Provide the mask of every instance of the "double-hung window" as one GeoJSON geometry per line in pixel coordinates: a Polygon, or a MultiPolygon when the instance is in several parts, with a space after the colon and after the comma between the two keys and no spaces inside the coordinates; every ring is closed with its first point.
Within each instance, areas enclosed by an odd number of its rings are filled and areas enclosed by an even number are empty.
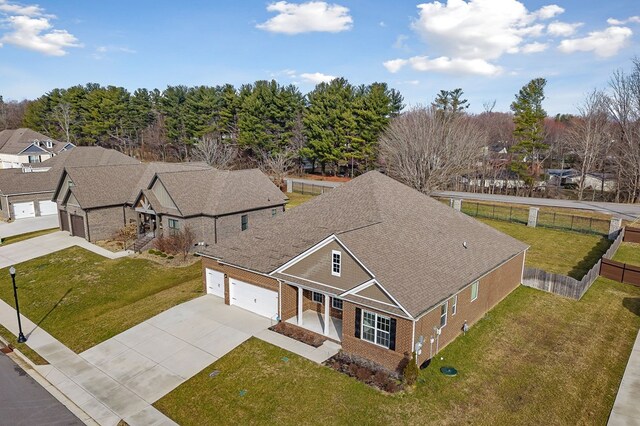
{"type": "Polygon", "coordinates": [[[312,298],[313,302],[318,303],[323,303],[324,299],[324,298],[323,294],[316,292],[312,292],[312,298]]]}
{"type": "Polygon", "coordinates": [[[175,219],[168,219],[168,225],[170,234],[176,234],[178,231],[179,233],[179,221],[175,219]]]}
{"type": "Polygon", "coordinates": [[[452,301],[451,312],[451,316],[452,316],[456,315],[457,311],[457,306],[458,296],[457,294],[453,297],[452,301]]]}
{"type": "Polygon", "coordinates": [[[248,229],[248,215],[242,215],[241,218],[241,230],[244,231],[248,229]]]}
{"type": "Polygon", "coordinates": [[[363,311],[362,326],[362,339],[366,340],[373,343],[389,348],[390,344],[390,337],[391,321],[389,317],[384,316],[371,312],[363,311]]]}
{"type": "Polygon", "coordinates": [[[479,287],[479,282],[477,281],[473,283],[471,287],[471,301],[477,300],[479,287]]]}
{"type": "Polygon", "coordinates": [[[443,328],[447,323],[447,315],[448,305],[448,301],[447,301],[441,305],[440,325],[440,328],[443,328]]]}
{"type": "Polygon", "coordinates": [[[340,251],[332,250],[332,270],[331,272],[333,276],[338,276],[338,278],[341,274],[341,253],[340,251]]]}
{"type": "Polygon", "coordinates": [[[334,309],[342,311],[343,309],[343,302],[341,299],[333,298],[332,299],[332,306],[334,309]]]}

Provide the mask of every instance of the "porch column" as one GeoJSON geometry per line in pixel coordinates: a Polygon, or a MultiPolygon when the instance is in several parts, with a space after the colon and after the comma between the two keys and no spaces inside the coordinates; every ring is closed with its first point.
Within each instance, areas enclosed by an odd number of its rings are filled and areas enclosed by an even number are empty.
{"type": "Polygon", "coordinates": [[[303,289],[299,287],[298,286],[297,293],[297,325],[302,326],[303,324],[303,289]]]}
{"type": "Polygon", "coordinates": [[[330,298],[328,295],[324,295],[324,325],[323,334],[326,336],[330,335],[329,334],[330,312],[330,298]]]}

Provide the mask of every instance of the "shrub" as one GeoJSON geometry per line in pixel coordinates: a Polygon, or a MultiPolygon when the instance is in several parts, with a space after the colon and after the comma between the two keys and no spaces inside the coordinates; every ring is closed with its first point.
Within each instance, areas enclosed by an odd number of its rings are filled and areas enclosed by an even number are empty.
{"type": "Polygon", "coordinates": [[[167,254],[165,253],[160,253],[160,254],[159,256],[163,258],[167,258],[167,254]]]}
{"type": "Polygon", "coordinates": [[[172,255],[170,255],[166,258],[170,260],[175,258],[174,257],[173,255],[172,255]]]}
{"type": "Polygon", "coordinates": [[[403,377],[405,382],[408,386],[412,386],[416,383],[419,371],[416,361],[416,355],[414,351],[410,360],[405,367],[403,373],[403,377]]]}
{"type": "Polygon", "coordinates": [[[148,253],[154,255],[152,254],[156,254],[156,251],[154,249],[150,249],[149,248],[148,253]]]}

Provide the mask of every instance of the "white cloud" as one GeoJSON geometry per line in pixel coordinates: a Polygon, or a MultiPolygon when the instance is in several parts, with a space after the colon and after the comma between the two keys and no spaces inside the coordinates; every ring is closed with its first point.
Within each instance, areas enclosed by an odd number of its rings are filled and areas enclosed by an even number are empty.
{"type": "Polygon", "coordinates": [[[95,52],[91,56],[95,59],[100,60],[105,58],[110,53],[120,53],[133,54],[138,53],[132,49],[125,46],[100,46],[95,49],[95,52]]]}
{"type": "Polygon", "coordinates": [[[607,24],[616,26],[623,25],[629,23],[640,23],[640,16],[632,16],[628,18],[623,20],[617,20],[619,19],[611,18],[607,19],[607,24]]]}
{"type": "Polygon", "coordinates": [[[573,35],[579,27],[583,25],[583,23],[570,23],[555,21],[547,25],[547,33],[552,36],[567,37],[573,35]]]}
{"type": "Polygon", "coordinates": [[[544,52],[548,47],[548,44],[546,43],[533,42],[533,43],[526,44],[522,46],[521,52],[525,54],[544,52]]]}
{"type": "Polygon", "coordinates": [[[0,38],[0,42],[11,44],[16,46],[35,51],[51,56],[62,56],[67,54],[66,48],[81,46],[77,38],[65,30],[53,30],[48,18],[42,17],[37,18],[21,15],[8,17],[6,21],[11,30],[0,38]]]}
{"type": "Polygon", "coordinates": [[[65,30],[54,29],[51,20],[56,19],[55,15],[45,14],[45,10],[38,5],[24,5],[16,3],[11,3],[7,0],[0,0],[0,22],[4,22],[3,28],[8,30],[0,38],[0,48],[5,43],[42,53],[51,56],[62,56],[67,54],[66,48],[81,46],[77,38],[65,30]]]}
{"type": "Polygon", "coordinates": [[[408,59],[398,59],[387,61],[383,64],[388,70],[393,73],[397,72],[408,64],[413,69],[417,71],[431,71],[455,74],[494,76],[502,73],[502,68],[492,64],[482,59],[474,59],[452,58],[444,56],[432,59],[426,56],[415,56],[408,59]]]}
{"type": "Polygon", "coordinates": [[[324,82],[329,82],[336,78],[335,76],[325,74],[318,72],[313,73],[300,73],[300,77],[306,82],[317,84],[324,82]]]}
{"type": "Polygon", "coordinates": [[[320,1],[310,1],[305,3],[297,4],[284,1],[268,4],[267,11],[279,13],[277,15],[263,23],[256,25],[257,28],[271,32],[289,34],[289,35],[310,32],[339,32],[351,29],[353,25],[353,20],[349,13],[349,8],[335,4],[330,4],[320,1]]]}
{"type": "Polygon", "coordinates": [[[562,40],[557,49],[564,53],[573,53],[578,51],[587,52],[592,51],[598,56],[603,58],[613,56],[626,45],[633,33],[632,30],[626,27],[612,26],[602,31],[594,31],[589,33],[587,37],[562,40]]]}
{"type": "MultiPolygon", "coordinates": [[[[6,0],[0,0],[0,12],[13,15],[20,15],[33,17],[38,16],[44,15],[44,10],[38,5],[23,5],[14,3],[10,3],[6,0]]],[[[47,15],[50,17],[55,17],[51,15],[47,15]]]]}
{"type": "Polygon", "coordinates": [[[408,46],[406,43],[409,37],[407,35],[401,34],[396,37],[395,43],[394,41],[393,46],[395,49],[404,50],[408,50],[408,46]]]}
{"type": "Polygon", "coordinates": [[[549,19],[563,13],[565,10],[561,7],[557,5],[553,4],[554,5],[548,5],[544,6],[534,13],[537,18],[541,19],[549,19]]]}

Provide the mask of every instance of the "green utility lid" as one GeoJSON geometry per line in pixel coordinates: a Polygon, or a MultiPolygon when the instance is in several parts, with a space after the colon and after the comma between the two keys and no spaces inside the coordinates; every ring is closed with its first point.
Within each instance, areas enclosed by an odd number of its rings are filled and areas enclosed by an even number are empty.
{"type": "Polygon", "coordinates": [[[457,371],[454,367],[446,366],[445,366],[440,368],[441,373],[445,375],[446,376],[452,377],[457,375],[457,371]]]}

